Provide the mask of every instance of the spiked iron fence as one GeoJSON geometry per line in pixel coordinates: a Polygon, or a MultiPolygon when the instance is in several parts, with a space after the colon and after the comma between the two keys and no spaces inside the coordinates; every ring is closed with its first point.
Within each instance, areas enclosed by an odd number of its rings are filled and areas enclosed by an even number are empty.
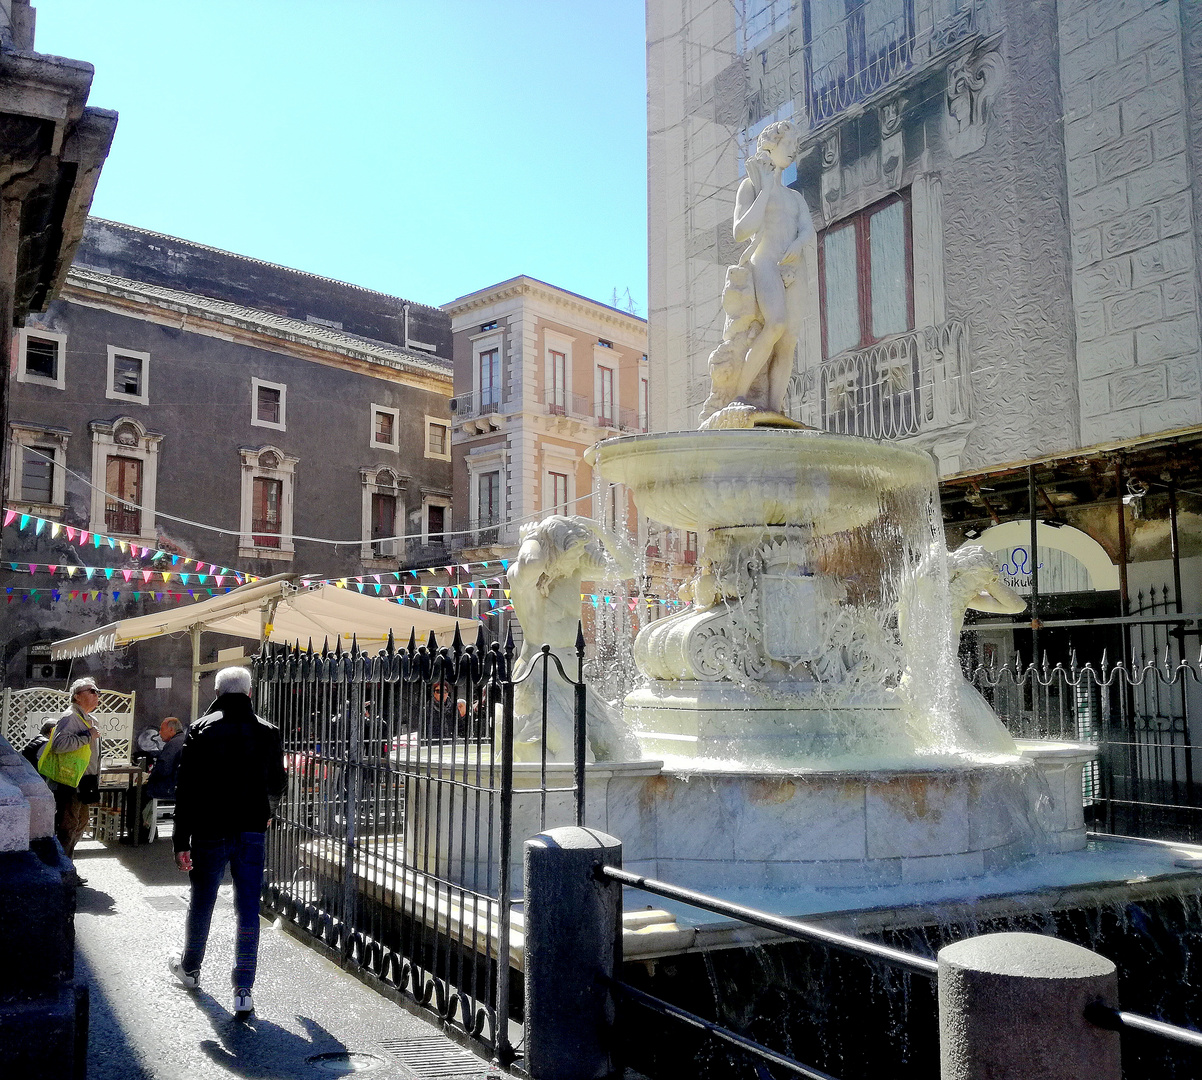
{"type": "MultiPolygon", "coordinates": [[[[432,1012],[435,1019],[484,1045],[502,1063],[513,1059],[508,1023],[522,996],[511,994],[511,904],[521,881],[513,866],[514,800],[514,687],[526,678],[563,679],[576,688],[578,748],[583,736],[584,688],[547,648],[516,682],[513,641],[487,646],[481,633],[474,645],[464,646],[457,631],[452,645],[441,649],[434,637],[398,650],[392,641],[376,656],[359,651],[266,648],[254,662],[257,712],[282,730],[290,785],[270,834],[263,903],[361,977],[391,995],[432,1012]]],[[[524,763],[518,799],[537,808],[519,816],[533,827],[566,824],[583,816],[583,753],[576,764],[550,773],[575,781],[550,787],[547,761],[524,763]]]]}
{"type": "Polygon", "coordinates": [[[1135,657],[1128,663],[1109,663],[1104,654],[1100,664],[1078,665],[1074,654],[1068,664],[1013,664],[1002,668],[976,667],[970,679],[1016,737],[1093,742],[1100,753],[1094,770],[1086,770],[1083,795],[1095,827],[1106,831],[1169,839],[1194,841],[1202,839],[1202,796],[1197,783],[1202,748],[1192,742],[1190,719],[1202,690],[1202,674],[1198,665],[1182,660],[1174,662],[1168,649],[1160,661],[1135,657]]]}

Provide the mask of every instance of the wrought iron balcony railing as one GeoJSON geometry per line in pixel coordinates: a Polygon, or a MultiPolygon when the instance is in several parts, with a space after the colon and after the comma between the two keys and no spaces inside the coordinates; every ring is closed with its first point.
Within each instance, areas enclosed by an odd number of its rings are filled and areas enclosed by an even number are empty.
{"type": "Polygon", "coordinates": [[[816,373],[816,382],[802,390],[800,403],[795,398],[790,414],[804,422],[836,432],[881,439],[898,439],[952,427],[972,418],[968,388],[969,354],[967,323],[957,318],[941,325],[921,328],[890,337],[866,348],[844,352],[824,362],[816,373]]]}
{"type": "Polygon", "coordinates": [[[500,387],[484,391],[472,391],[456,395],[451,400],[451,411],[457,419],[462,420],[499,412],[501,405],[500,387]]]}

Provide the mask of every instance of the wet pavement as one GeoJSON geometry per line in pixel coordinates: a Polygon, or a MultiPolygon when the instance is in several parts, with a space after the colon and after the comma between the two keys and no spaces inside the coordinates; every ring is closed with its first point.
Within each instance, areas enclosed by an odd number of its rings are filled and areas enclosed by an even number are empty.
{"type": "Polygon", "coordinates": [[[320,1080],[324,1077],[358,1075],[400,1080],[505,1076],[443,1035],[437,1027],[378,994],[288,934],[264,921],[255,996],[256,1014],[248,1023],[233,1019],[229,971],[233,961],[234,915],[229,877],[220,892],[199,991],[180,988],[167,971],[167,957],[182,946],[188,890],[187,876],[175,868],[169,840],[134,848],[84,842],[76,849],[76,867],[89,884],[77,891],[77,970],[88,975],[91,991],[88,1080],[213,1080],[236,1077],[270,1080],[320,1080]]]}

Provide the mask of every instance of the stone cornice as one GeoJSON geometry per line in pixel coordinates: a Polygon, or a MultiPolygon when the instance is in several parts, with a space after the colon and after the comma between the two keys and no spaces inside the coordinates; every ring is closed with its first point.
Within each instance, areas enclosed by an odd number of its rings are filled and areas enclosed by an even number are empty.
{"type": "Polygon", "coordinates": [[[583,313],[611,325],[620,326],[632,333],[645,336],[647,332],[647,322],[642,318],[527,276],[523,275],[467,295],[442,306],[442,310],[453,318],[516,297],[531,296],[567,311],[583,313]]]}
{"type": "Polygon", "coordinates": [[[233,304],[72,267],[61,294],[64,301],[181,329],[384,379],[447,396],[452,392],[451,363],[411,354],[395,346],[359,338],[337,331],[233,304]]]}

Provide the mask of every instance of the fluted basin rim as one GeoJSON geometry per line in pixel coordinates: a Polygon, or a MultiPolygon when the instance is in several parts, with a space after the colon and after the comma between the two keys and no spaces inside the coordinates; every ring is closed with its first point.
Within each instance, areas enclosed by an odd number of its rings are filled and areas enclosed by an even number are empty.
{"type": "Polygon", "coordinates": [[[878,514],[880,496],[892,490],[933,486],[936,478],[933,458],[924,450],[859,437],[809,429],[754,428],[651,433],[622,436],[598,442],[584,453],[586,462],[597,467],[604,479],[629,487],[640,510],[655,520],[674,527],[689,528],[765,524],[812,525],[820,533],[861,524],[878,514]]]}

